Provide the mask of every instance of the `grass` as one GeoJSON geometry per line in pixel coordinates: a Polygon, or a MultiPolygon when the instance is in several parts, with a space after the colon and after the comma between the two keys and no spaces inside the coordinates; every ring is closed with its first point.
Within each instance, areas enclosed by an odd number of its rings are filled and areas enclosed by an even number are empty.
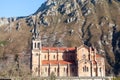
{"type": "Polygon", "coordinates": [[[7,41],[0,41],[0,46],[4,46],[7,45],[7,41]]]}
{"type": "Polygon", "coordinates": [[[116,78],[112,78],[112,80],[120,80],[120,77],[114,77],[116,78]]]}

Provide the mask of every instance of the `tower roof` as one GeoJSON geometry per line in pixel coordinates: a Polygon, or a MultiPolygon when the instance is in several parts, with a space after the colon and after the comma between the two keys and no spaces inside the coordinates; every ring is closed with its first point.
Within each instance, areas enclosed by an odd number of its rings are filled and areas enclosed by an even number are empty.
{"type": "Polygon", "coordinates": [[[33,31],[34,29],[33,34],[33,39],[40,39],[40,34],[39,36],[40,32],[37,30],[39,30],[38,27],[38,22],[37,24],[38,20],[38,16],[35,16],[34,21],[34,27],[33,31]]]}

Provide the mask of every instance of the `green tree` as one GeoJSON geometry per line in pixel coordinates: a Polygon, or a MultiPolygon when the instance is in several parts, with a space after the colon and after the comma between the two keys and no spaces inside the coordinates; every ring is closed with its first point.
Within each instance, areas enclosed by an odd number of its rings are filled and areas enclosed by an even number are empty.
{"type": "Polygon", "coordinates": [[[53,71],[50,76],[50,80],[55,80],[56,78],[55,74],[54,73],[53,71]]]}

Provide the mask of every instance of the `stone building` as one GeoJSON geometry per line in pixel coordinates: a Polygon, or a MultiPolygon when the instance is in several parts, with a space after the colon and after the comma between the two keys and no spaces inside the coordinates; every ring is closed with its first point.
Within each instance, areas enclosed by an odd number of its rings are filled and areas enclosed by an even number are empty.
{"type": "Polygon", "coordinates": [[[88,77],[93,77],[97,76],[102,77],[100,76],[104,77],[105,75],[105,60],[103,56],[97,53],[96,49],[92,47],[89,47],[85,45],[81,45],[80,47],[69,47],[71,48],[65,47],[42,47],[41,44],[41,39],[38,37],[37,37],[32,40],[32,53],[31,58],[32,56],[31,63],[32,75],[35,76],[44,76],[42,77],[48,76],[52,73],[53,73],[57,76],[71,76],[88,77]]]}

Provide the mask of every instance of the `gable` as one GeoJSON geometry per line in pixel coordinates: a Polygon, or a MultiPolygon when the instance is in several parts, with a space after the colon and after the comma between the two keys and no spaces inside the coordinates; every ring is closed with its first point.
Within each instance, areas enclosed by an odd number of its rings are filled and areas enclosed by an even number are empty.
{"type": "Polygon", "coordinates": [[[88,47],[84,45],[83,45],[77,48],[78,55],[79,54],[88,54],[89,52],[89,47],[88,47]]]}
{"type": "Polygon", "coordinates": [[[84,46],[81,46],[77,48],[77,59],[80,60],[84,58],[88,59],[89,57],[88,58],[89,52],[89,48],[88,48],[84,46]]]}
{"type": "Polygon", "coordinates": [[[83,49],[83,48],[88,50],[89,48],[89,47],[85,45],[81,45],[81,46],[76,49],[78,50],[83,49]]]}

